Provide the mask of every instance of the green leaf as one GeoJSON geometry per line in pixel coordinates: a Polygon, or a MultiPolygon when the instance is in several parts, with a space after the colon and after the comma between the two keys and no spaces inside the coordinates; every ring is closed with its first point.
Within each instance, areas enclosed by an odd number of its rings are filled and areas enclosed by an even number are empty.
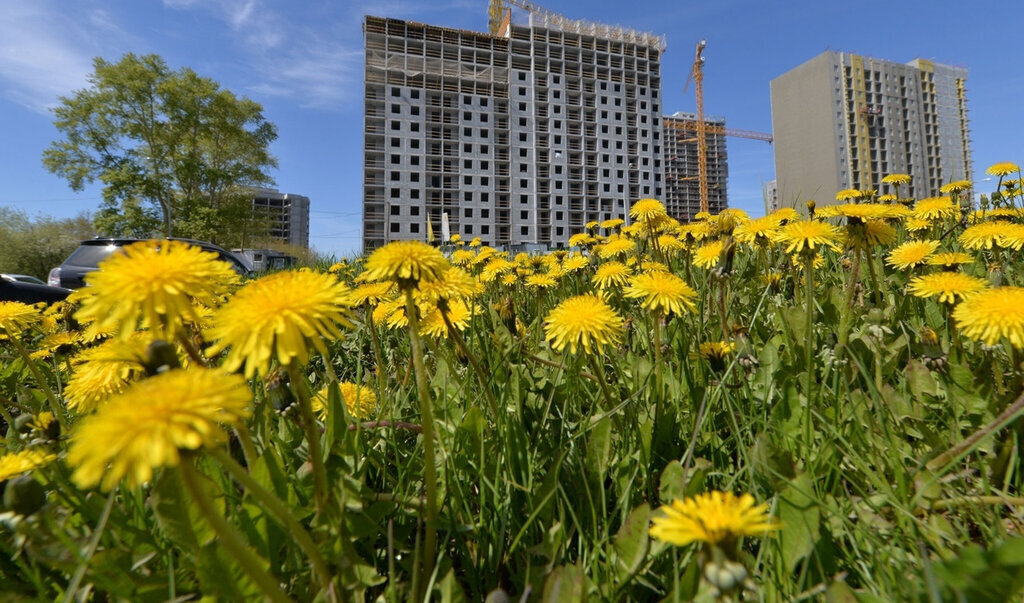
{"type": "Polygon", "coordinates": [[[602,483],[606,475],[608,466],[611,456],[612,432],[612,421],[608,416],[597,422],[590,431],[587,443],[587,454],[586,459],[588,472],[595,478],[597,483],[602,483]]]}
{"type": "Polygon", "coordinates": [[[812,480],[806,472],[791,481],[788,487],[779,495],[778,517],[782,524],[779,541],[786,573],[794,573],[797,563],[812,551],[819,536],[820,520],[820,510],[812,497],[814,493],[812,480]]]}
{"type": "Polygon", "coordinates": [[[757,436],[751,453],[755,475],[769,484],[777,491],[785,487],[796,475],[796,464],[791,453],[779,447],[773,439],[766,433],[762,433],[757,436]]]}
{"type": "Polygon", "coordinates": [[[907,365],[904,372],[906,376],[908,385],[915,399],[919,402],[926,402],[925,394],[934,397],[939,396],[939,389],[938,385],[928,369],[924,364],[914,358],[907,365]]]}
{"type": "Polygon", "coordinates": [[[650,516],[650,508],[648,504],[644,503],[630,512],[617,534],[613,544],[617,562],[616,568],[620,582],[629,578],[642,564],[647,554],[649,538],[648,531],[650,516]]]}
{"type": "Polygon", "coordinates": [[[585,596],[586,592],[585,578],[582,568],[574,566],[559,566],[552,571],[545,582],[541,600],[544,603],[576,603],[586,600],[585,596]]]}
{"type": "Polygon", "coordinates": [[[451,569],[438,583],[436,587],[440,594],[440,599],[441,603],[464,603],[468,601],[461,587],[456,580],[454,569],[451,569]]]}
{"type": "MultiPolygon", "coordinates": [[[[203,519],[198,510],[186,494],[177,470],[164,470],[154,483],[150,492],[149,505],[153,511],[156,522],[165,536],[183,549],[196,553],[201,545],[205,545],[215,538],[215,533],[203,519]]],[[[201,481],[205,488],[212,483],[204,477],[201,481]]],[[[214,497],[215,502],[222,503],[220,497],[214,497]]]]}
{"type": "Polygon", "coordinates": [[[710,462],[702,458],[695,458],[692,462],[692,466],[689,470],[685,470],[679,461],[671,461],[662,472],[659,482],[659,499],[662,504],[668,504],[677,499],[681,500],[689,495],[693,495],[703,490],[706,476],[713,466],[710,462]]]}

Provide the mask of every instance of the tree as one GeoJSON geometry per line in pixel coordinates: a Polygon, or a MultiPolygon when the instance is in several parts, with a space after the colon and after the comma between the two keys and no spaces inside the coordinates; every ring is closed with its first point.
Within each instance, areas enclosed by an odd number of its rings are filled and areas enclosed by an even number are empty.
{"type": "Polygon", "coordinates": [[[89,87],[62,98],[54,110],[56,127],[63,136],[42,154],[45,167],[65,179],[75,191],[96,180],[102,181],[104,201],[95,222],[107,235],[146,236],[162,230],[164,236],[192,236],[214,233],[202,238],[215,239],[220,231],[244,230],[251,212],[238,212],[239,199],[245,198],[245,187],[273,184],[267,170],[277,165],[268,147],[277,136],[276,127],[264,118],[260,104],[220,88],[219,84],[187,68],[171,71],[160,56],[127,54],[115,64],[96,57],[89,87]]]}
{"type": "Polygon", "coordinates": [[[46,216],[39,216],[33,220],[23,211],[0,206],[0,259],[0,272],[7,273],[29,274],[45,280],[50,269],[59,265],[79,246],[79,242],[95,235],[89,214],[82,214],[74,218],[57,219],[46,216]]]}

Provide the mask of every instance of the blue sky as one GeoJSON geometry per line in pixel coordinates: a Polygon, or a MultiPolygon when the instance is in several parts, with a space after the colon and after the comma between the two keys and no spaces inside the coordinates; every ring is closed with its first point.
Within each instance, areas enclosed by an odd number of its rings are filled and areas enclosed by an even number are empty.
{"type": "MultiPolygon", "coordinates": [[[[100,198],[98,186],[77,194],[41,166],[41,153],[57,136],[49,111],[59,96],[85,86],[93,56],[115,61],[126,52],[161,54],[172,67],[185,66],[263,104],[266,117],[278,125],[280,138],[271,147],[281,166],[272,174],[280,190],[311,197],[311,244],[321,251],[345,256],[360,247],[362,106],[362,15],[373,14],[477,31],[487,28],[487,0],[317,0],[2,0],[0,9],[0,204],[38,213],[65,217],[97,208],[100,198]]],[[[537,3],[563,15],[665,34],[669,44],[662,66],[664,110],[694,111],[693,89],[682,92],[697,39],[706,38],[705,111],[726,117],[729,127],[770,132],[769,80],[827,49],[841,50],[902,62],[918,57],[967,67],[974,167],[978,180],[987,166],[998,161],[1024,162],[1024,46],[1016,32],[1024,19],[1024,2],[875,2],[733,0],[617,2],[548,0],[537,3]]],[[[755,214],[763,213],[761,185],[774,176],[771,146],[761,141],[729,138],[729,203],[755,214]]]]}

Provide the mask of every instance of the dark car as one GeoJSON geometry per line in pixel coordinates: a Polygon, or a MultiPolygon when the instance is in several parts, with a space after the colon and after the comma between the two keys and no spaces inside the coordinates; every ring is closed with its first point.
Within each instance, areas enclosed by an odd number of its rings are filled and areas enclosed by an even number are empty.
{"type": "Polygon", "coordinates": [[[0,301],[15,301],[30,304],[42,302],[50,303],[63,300],[71,293],[70,289],[20,281],[12,279],[0,278],[0,301]]]}
{"type": "MultiPolygon", "coordinates": [[[[84,276],[98,269],[99,263],[123,247],[141,240],[129,238],[98,238],[82,241],[79,247],[59,266],[50,271],[47,284],[75,290],[85,285],[84,276]]],[[[216,254],[224,261],[230,264],[239,275],[247,276],[252,273],[238,258],[222,248],[207,242],[187,239],[174,238],[170,239],[182,241],[216,254]]]]}

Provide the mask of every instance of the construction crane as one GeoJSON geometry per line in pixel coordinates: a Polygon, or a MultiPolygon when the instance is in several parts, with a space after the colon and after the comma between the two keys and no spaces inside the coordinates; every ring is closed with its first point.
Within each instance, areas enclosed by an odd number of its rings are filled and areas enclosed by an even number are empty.
{"type": "MultiPolygon", "coordinates": [[[[695,121],[685,120],[679,123],[665,121],[668,125],[678,128],[696,131],[696,137],[684,139],[680,142],[697,142],[698,152],[698,180],[701,211],[707,212],[709,208],[707,170],[707,134],[712,134],[733,136],[761,140],[771,143],[773,139],[771,134],[744,130],[733,129],[707,124],[704,119],[703,92],[703,69],[705,60],[703,53],[706,46],[706,40],[701,40],[696,46],[694,62],[683,91],[685,95],[691,80],[694,84],[696,100],[696,117],[695,121]]],[[[693,180],[691,176],[684,180],[693,180]]]]}

